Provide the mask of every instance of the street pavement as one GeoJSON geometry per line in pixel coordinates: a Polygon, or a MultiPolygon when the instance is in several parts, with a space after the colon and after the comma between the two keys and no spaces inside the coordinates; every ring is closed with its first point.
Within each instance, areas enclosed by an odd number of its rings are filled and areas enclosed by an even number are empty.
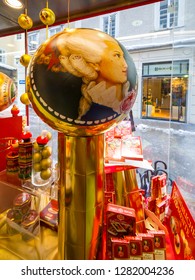
{"type": "Polygon", "coordinates": [[[152,120],[138,119],[134,119],[136,130],[133,134],[141,137],[143,149],[144,158],[148,160],[152,160],[153,163],[158,160],[164,161],[167,165],[169,176],[172,180],[176,180],[179,176],[184,178],[190,182],[195,185],[195,125],[189,124],[180,123],[163,121],[152,120]]]}

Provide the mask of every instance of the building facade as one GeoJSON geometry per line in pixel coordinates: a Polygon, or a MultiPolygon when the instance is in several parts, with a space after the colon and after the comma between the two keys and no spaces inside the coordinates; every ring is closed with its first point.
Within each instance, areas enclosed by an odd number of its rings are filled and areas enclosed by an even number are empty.
{"type": "MultiPolygon", "coordinates": [[[[194,0],[166,0],[152,4],[124,10],[69,23],[58,26],[53,26],[49,28],[49,37],[62,30],[66,27],[81,28],[93,28],[98,29],[110,34],[126,47],[134,61],[138,74],[138,95],[133,108],[133,113],[135,118],[147,118],[188,123],[195,124],[195,35],[195,19],[194,15],[195,9],[195,4],[194,0]]],[[[0,38],[0,62],[11,66],[17,68],[18,72],[18,87],[19,95],[25,91],[24,76],[24,67],[20,66],[19,59],[24,52],[24,34],[19,34],[6,38],[0,38]],[[9,46],[5,46],[5,39],[9,46]]],[[[45,29],[28,32],[28,48],[29,54],[33,53],[36,49],[46,38],[46,33],[45,29]]]]}

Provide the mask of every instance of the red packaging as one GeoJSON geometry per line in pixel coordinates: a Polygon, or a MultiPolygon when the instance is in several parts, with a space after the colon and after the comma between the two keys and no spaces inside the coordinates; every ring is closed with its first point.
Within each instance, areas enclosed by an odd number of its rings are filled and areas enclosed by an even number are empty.
{"type": "Polygon", "coordinates": [[[148,197],[146,203],[147,203],[147,207],[150,211],[155,212],[156,204],[156,199],[152,199],[152,197],[148,197]]]}
{"type": "Polygon", "coordinates": [[[152,200],[157,199],[158,197],[158,180],[159,176],[153,176],[151,179],[151,196],[152,200]]]}
{"type": "Polygon", "coordinates": [[[134,209],[135,209],[136,217],[136,222],[139,222],[144,220],[144,212],[143,199],[142,190],[135,190],[137,191],[133,191],[129,193],[129,199],[130,207],[134,209]]]}
{"type": "Polygon", "coordinates": [[[106,144],[105,155],[106,161],[113,160],[121,160],[121,138],[106,137],[106,144]]]}
{"type": "Polygon", "coordinates": [[[167,182],[167,175],[165,174],[161,174],[163,175],[157,175],[159,176],[158,179],[158,196],[159,198],[163,198],[166,194],[167,190],[166,189],[167,185],[166,180],[167,182]]]}
{"type": "Polygon", "coordinates": [[[131,208],[120,206],[111,203],[107,205],[106,216],[107,216],[106,223],[107,228],[106,235],[106,248],[107,258],[111,260],[111,246],[112,248],[111,242],[111,238],[115,237],[120,238],[124,237],[126,235],[135,235],[136,229],[136,225],[135,210],[131,208]]]}
{"type": "Polygon", "coordinates": [[[129,241],[130,253],[130,260],[141,260],[143,256],[142,255],[142,237],[138,236],[125,236],[125,239],[129,241]]]}
{"type": "Polygon", "coordinates": [[[111,238],[112,248],[112,259],[117,260],[123,259],[128,259],[130,258],[130,254],[129,249],[130,249],[128,240],[117,238],[111,238]]]}
{"type": "Polygon", "coordinates": [[[166,201],[164,200],[158,200],[157,198],[156,202],[155,213],[157,217],[158,217],[161,222],[163,222],[165,218],[165,213],[166,201]]]}
{"type": "Polygon", "coordinates": [[[148,231],[148,233],[150,233],[154,235],[154,259],[157,260],[165,260],[166,258],[166,248],[165,235],[165,231],[161,230],[157,230],[159,231],[148,231]]]}
{"type": "Polygon", "coordinates": [[[175,256],[175,259],[180,260],[195,260],[195,222],[180,192],[179,188],[182,188],[182,186],[177,187],[179,186],[173,181],[170,203],[169,210],[169,215],[166,221],[167,226],[169,233],[175,256]]]}
{"type": "Polygon", "coordinates": [[[51,202],[49,202],[47,206],[40,212],[40,221],[43,225],[47,226],[53,230],[57,231],[58,229],[58,211],[55,211],[57,210],[53,208],[51,202]]]}
{"type": "Polygon", "coordinates": [[[154,258],[154,235],[151,233],[138,233],[137,236],[142,238],[142,248],[143,260],[153,260],[154,258]]]}
{"type": "Polygon", "coordinates": [[[26,124],[26,118],[21,116],[15,116],[17,117],[12,117],[0,118],[0,128],[1,126],[0,133],[0,150],[1,154],[0,167],[0,171],[4,170],[6,167],[6,158],[7,152],[10,150],[6,150],[5,151],[4,146],[8,146],[5,142],[6,138],[10,143],[9,137],[10,138],[20,139],[21,135],[23,129],[26,124]]]}
{"type": "MultiPolygon", "coordinates": [[[[116,202],[116,197],[115,192],[107,191],[105,191],[104,194],[104,209],[108,208],[107,207],[107,204],[111,203],[115,204],[116,202]]],[[[106,224],[106,210],[104,210],[104,224],[106,224]]]]}

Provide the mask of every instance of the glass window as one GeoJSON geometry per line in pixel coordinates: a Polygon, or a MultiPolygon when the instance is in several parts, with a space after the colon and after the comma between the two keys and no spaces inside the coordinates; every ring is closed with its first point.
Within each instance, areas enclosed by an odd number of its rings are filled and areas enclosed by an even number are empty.
{"type": "Polygon", "coordinates": [[[39,44],[39,32],[35,32],[31,33],[28,33],[28,45],[29,51],[33,51],[36,50],[39,44]]]}
{"type": "Polygon", "coordinates": [[[115,37],[116,33],[116,14],[112,14],[108,16],[103,16],[103,31],[108,34],[112,36],[113,37],[115,37]]]}
{"type": "Polygon", "coordinates": [[[59,26],[55,27],[49,28],[49,37],[50,37],[61,31],[62,31],[63,27],[62,26],[59,26]]]}
{"type": "Polygon", "coordinates": [[[16,35],[16,40],[22,40],[23,38],[23,34],[21,33],[17,34],[16,35]]]}
{"type": "Polygon", "coordinates": [[[6,61],[5,50],[1,49],[0,50],[0,61],[1,63],[5,63],[6,61]]]}
{"type": "Polygon", "coordinates": [[[178,26],[178,20],[179,0],[167,0],[160,2],[160,27],[161,29],[170,28],[178,26]]]}

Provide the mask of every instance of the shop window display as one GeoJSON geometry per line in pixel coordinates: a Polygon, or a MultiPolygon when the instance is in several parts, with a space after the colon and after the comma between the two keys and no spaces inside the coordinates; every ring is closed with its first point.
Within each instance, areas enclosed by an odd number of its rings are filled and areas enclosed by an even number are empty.
{"type": "MultiPolygon", "coordinates": [[[[171,73],[170,76],[160,76],[151,78],[145,76],[140,80],[138,82],[139,91],[138,92],[139,100],[143,99],[140,109],[142,117],[167,120],[168,122],[164,125],[168,128],[171,128],[172,121],[175,121],[183,123],[187,122],[189,115],[187,105],[188,105],[190,85],[189,84],[189,78],[185,75],[181,76],[176,76],[171,73]],[[160,97],[157,93],[157,88],[160,89],[160,97]],[[149,109],[150,104],[152,108],[149,109]],[[159,115],[163,113],[163,116],[159,115]]],[[[29,119],[30,127],[33,137],[36,138],[43,129],[48,129],[52,134],[54,141],[52,141],[52,158],[56,164],[58,161],[58,142],[54,140],[58,139],[58,132],[43,122],[36,114],[31,104],[28,108],[29,112],[29,119]]],[[[163,240],[160,253],[154,250],[158,250],[158,246],[153,248],[152,259],[171,258],[168,252],[168,256],[165,252],[164,242],[165,238],[164,234],[167,234],[162,224],[163,224],[164,220],[160,218],[165,216],[165,205],[172,195],[170,190],[166,195],[167,200],[163,201],[162,206],[160,201],[155,201],[155,208],[154,212],[160,222],[158,226],[159,226],[157,231],[162,231],[162,240],[163,240]]],[[[111,244],[110,249],[111,255],[113,259],[122,258],[125,250],[125,258],[131,256],[131,260],[135,258],[130,252],[130,248],[131,248],[135,254],[135,245],[133,235],[130,239],[131,245],[133,241],[132,249],[128,244],[129,244],[128,238],[123,240],[122,245],[113,234],[114,237],[110,240],[111,244]],[[113,246],[113,252],[111,251],[113,246]]],[[[190,247],[189,242],[192,242],[183,237],[184,232],[182,227],[180,227],[181,231],[176,233],[178,236],[176,242],[173,238],[173,243],[176,248],[176,258],[185,259],[193,258],[194,249],[190,247]],[[180,246],[179,242],[183,242],[184,245],[180,246]],[[185,252],[182,256],[181,252],[185,252]]],[[[129,190],[125,189],[125,201],[123,196],[118,196],[124,191],[120,185],[115,186],[116,194],[107,190],[105,194],[109,201],[116,202],[116,198],[122,205],[117,206],[120,210],[120,206],[125,207],[129,206],[133,194],[137,198],[142,198],[143,192],[128,193],[129,190]]],[[[149,168],[151,158],[153,158],[149,153],[145,159],[145,149],[147,149],[144,137],[144,134],[139,135],[139,126],[137,130],[137,115],[134,119],[135,123],[135,133],[129,132],[132,137],[138,137],[142,142],[141,153],[144,158],[139,159],[135,167],[141,172],[147,168],[141,164],[146,158],[149,168]]],[[[41,217],[41,223],[47,224],[48,228],[54,230],[51,236],[55,236],[58,226],[56,220],[56,209],[58,212],[58,209],[50,208],[53,209],[53,213],[49,212],[49,211],[41,217]],[[53,218],[49,222],[44,220],[44,215],[50,215],[53,214],[53,218]]],[[[118,164],[121,159],[119,155],[118,159],[114,158],[114,160],[118,160],[117,167],[117,171],[121,172],[120,176],[115,173],[114,178],[115,182],[118,180],[123,180],[123,176],[126,176],[125,181],[130,176],[127,171],[124,173],[121,169],[121,165],[118,164]]],[[[24,90],[24,87],[21,81],[23,80],[21,74],[24,68],[18,70],[18,81],[19,95],[23,94],[24,90]]],[[[169,150],[165,156],[167,167],[166,171],[168,175],[172,167],[170,161],[170,152],[169,150]]],[[[20,103],[19,98],[18,98],[15,103],[20,109],[20,114],[25,112],[25,108],[24,104],[20,103]]],[[[189,216],[194,210],[194,202],[193,200],[189,202],[190,211],[189,216]]],[[[158,243],[158,236],[149,236],[154,242],[153,246],[158,243]]],[[[120,231],[122,230],[122,225],[117,223],[113,230],[120,231]]],[[[2,112],[1,117],[5,118],[5,113],[8,113],[10,118],[10,108],[9,108],[2,112]]],[[[47,212],[51,205],[46,203],[40,210],[46,209],[47,212]]],[[[166,139],[169,146],[171,151],[170,132],[166,139]]],[[[50,256],[43,254],[45,258],[53,258],[57,257],[52,254],[50,256]]],[[[153,199],[146,201],[149,202],[151,207],[154,207],[153,199]]],[[[151,218],[150,222],[155,224],[150,215],[151,213],[145,216],[151,218]]],[[[138,245],[141,237],[142,238],[141,233],[136,241],[138,245]]],[[[183,186],[182,180],[178,184],[179,188],[183,186]]],[[[120,142],[120,137],[115,137],[117,142],[120,142]]],[[[139,248],[138,258],[142,255],[139,248]]],[[[174,207],[178,207],[171,205],[172,209],[176,212],[174,207]]],[[[116,142],[110,144],[110,146],[115,145],[116,147],[116,142]]],[[[141,59],[135,63],[142,63],[141,59]]],[[[136,108],[137,103],[135,103],[133,109],[136,108]]],[[[51,200],[51,195],[49,192],[49,200],[51,200]]],[[[175,232],[172,228],[170,232],[175,233],[175,232]]],[[[186,69],[189,70],[189,63],[186,69]]],[[[132,177],[134,172],[130,172],[132,177]]],[[[44,191],[40,193],[44,196],[44,191]]],[[[58,197],[55,190],[55,196],[58,197]]],[[[139,119],[139,123],[143,119],[139,119]]],[[[68,194],[67,196],[67,204],[68,202],[68,194]]],[[[159,199],[158,195],[155,199],[159,199]]],[[[190,74],[187,71],[186,75],[190,74]]],[[[132,109],[134,116],[135,116],[134,111],[132,109]]],[[[153,167],[154,160],[151,166],[153,167]]],[[[45,192],[48,195],[47,189],[45,192]]],[[[145,254],[146,258],[149,255],[145,254]]],[[[153,152],[151,149],[151,155],[153,152]]],[[[187,200],[189,201],[189,196],[187,200]]],[[[71,142],[69,142],[70,146],[71,142]]],[[[141,185],[139,185],[140,189],[141,185]]],[[[185,192],[184,196],[186,196],[185,192]]]]}

